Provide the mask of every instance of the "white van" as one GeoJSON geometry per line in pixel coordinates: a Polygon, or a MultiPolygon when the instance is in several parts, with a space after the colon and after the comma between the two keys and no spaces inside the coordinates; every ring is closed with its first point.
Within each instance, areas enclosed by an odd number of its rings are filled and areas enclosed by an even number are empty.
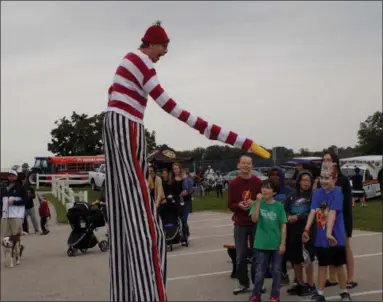
{"type": "Polygon", "coordinates": [[[355,169],[357,166],[360,170],[360,173],[363,177],[363,187],[366,194],[367,199],[375,198],[381,196],[381,190],[380,185],[378,179],[378,174],[382,167],[382,155],[371,155],[369,156],[362,156],[349,158],[345,158],[340,160],[341,168],[342,173],[350,179],[355,173],[355,169]]]}

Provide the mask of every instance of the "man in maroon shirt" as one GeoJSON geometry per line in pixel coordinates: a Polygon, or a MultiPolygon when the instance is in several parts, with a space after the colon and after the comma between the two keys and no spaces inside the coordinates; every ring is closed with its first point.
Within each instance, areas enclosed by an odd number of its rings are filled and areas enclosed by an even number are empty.
{"type": "Polygon", "coordinates": [[[242,155],[240,158],[237,166],[240,172],[239,176],[230,182],[228,190],[228,207],[233,212],[234,232],[234,237],[236,249],[236,256],[237,268],[236,272],[239,285],[233,292],[235,294],[246,292],[250,287],[250,283],[247,266],[247,261],[249,242],[252,249],[255,232],[255,226],[251,219],[249,216],[249,212],[251,205],[257,194],[261,192],[261,187],[262,181],[257,177],[252,174],[253,166],[252,159],[249,155],[242,155]]]}

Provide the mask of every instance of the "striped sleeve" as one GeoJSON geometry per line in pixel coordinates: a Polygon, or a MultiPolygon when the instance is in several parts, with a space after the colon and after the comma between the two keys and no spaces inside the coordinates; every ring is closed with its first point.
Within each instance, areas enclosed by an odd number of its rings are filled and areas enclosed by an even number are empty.
{"type": "Polygon", "coordinates": [[[210,123],[199,117],[194,115],[180,107],[166,92],[162,87],[159,82],[154,68],[150,68],[142,59],[137,56],[129,58],[134,64],[140,72],[142,76],[142,86],[145,92],[150,95],[157,104],[165,111],[174,117],[185,123],[211,140],[217,140],[241,149],[245,151],[249,151],[253,142],[253,141],[232,131],[227,130],[215,124],[210,123]]]}

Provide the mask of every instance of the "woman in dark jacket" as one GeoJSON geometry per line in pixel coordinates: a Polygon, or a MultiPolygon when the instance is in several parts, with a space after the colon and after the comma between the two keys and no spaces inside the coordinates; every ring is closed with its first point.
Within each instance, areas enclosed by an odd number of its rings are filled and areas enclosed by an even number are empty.
{"type": "Polygon", "coordinates": [[[161,175],[163,191],[164,192],[165,200],[162,200],[159,207],[159,212],[162,222],[164,223],[170,220],[171,220],[171,215],[170,211],[173,205],[172,204],[174,198],[173,196],[172,179],[171,175],[167,169],[163,169],[161,175]]]}
{"type": "MultiPolygon", "coordinates": [[[[336,165],[337,170],[338,174],[338,179],[336,185],[340,187],[342,191],[344,199],[343,202],[343,213],[345,225],[347,239],[346,240],[346,256],[347,262],[346,266],[347,272],[347,288],[350,289],[356,287],[358,284],[354,280],[354,258],[353,253],[351,247],[350,240],[352,236],[353,224],[352,199],[352,194],[350,182],[348,178],[341,172],[340,165],[339,157],[334,153],[328,150],[322,157],[322,162],[332,163],[336,165]]],[[[337,284],[334,274],[330,269],[330,280],[326,281],[326,286],[332,286],[337,284]]]]}

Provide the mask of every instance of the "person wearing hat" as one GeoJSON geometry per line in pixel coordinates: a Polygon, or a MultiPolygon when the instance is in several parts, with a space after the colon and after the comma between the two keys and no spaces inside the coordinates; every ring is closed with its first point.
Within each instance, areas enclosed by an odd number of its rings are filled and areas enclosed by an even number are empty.
{"type": "Polygon", "coordinates": [[[105,151],[107,204],[109,215],[110,245],[110,301],[166,301],[165,281],[166,277],[166,249],[165,238],[153,199],[150,196],[147,181],[148,169],[145,130],[143,120],[149,96],[166,112],[213,140],[217,140],[256,154],[264,158],[270,158],[270,153],[250,139],[224,129],[184,110],[166,93],[157,78],[154,64],[167,54],[170,39],[159,21],[146,30],[138,50],[130,52],[123,58],[116,71],[113,82],[108,91],[108,101],[103,128],[103,138],[105,151]]]}
{"type": "Polygon", "coordinates": [[[1,224],[1,238],[12,236],[18,236],[18,242],[15,246],[14,251],[17,265],[20,264],[20,259],[21,253],[20,246],[20,237],[22,233],[22,227],[23,221],[25,214],[25,204],[27,197],[26,191],[24,187],[18,178],[18,174],[15,170],[11,170],[8,174],[8,184],[5,188],[1,188],[0,195],[2,215],[1,224]]]}

